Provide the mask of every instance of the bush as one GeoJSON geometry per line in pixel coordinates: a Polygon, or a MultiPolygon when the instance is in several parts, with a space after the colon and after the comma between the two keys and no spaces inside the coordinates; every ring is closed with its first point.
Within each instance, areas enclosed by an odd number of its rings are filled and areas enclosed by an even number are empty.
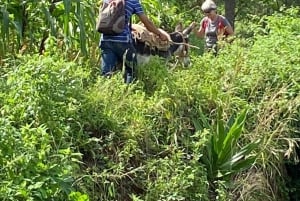
{"type": "Polygon", "coordinates": [[[32,56],[18,58],[2,78],[1,97],[1,152],[1,190],[0,197],[4,200],[53,200],[67,200],[69,194],[75,190],[72,186],[74,179],[74,174],[79,168],[78,163],[80,156],[75,150],[72,143],[72,137],[76,137],[76,133],[72,133],[72,128],[76,120],[80,100],[83,80],[86,79],[85,73],[73,63],[68,63],[61,60],[54,61],[57,58],[32,56]]]}

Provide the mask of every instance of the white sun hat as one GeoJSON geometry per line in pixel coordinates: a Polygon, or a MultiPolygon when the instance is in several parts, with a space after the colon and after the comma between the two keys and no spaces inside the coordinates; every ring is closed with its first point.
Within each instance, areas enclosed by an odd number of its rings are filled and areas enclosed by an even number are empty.
{"type": "Polygon", "coordinates": [[[213,10],[217,9],[217,7],[215,3],[211,0],[206,0],[205,3],[204,1],[201,7],[201,8],[203,11],[208,10],[213,10]]]}

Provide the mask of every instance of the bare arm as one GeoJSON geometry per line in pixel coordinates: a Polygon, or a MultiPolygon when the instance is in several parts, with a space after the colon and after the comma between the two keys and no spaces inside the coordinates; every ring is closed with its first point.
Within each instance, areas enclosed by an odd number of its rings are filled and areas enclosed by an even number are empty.
{"type": "Polygon", "coordinates": [[[230,26],[226,26],[225,29],[226,33],[230,36],[234,35],[234,32],[231,26],[229,25],[230,26]]]}
{"type": "Polygon", "coordinates": [[[205,33],[205,31],[202,27],[201,25],[198,31],[195,32],[197,33],[195,33],[197,37],[202,38],[204,37],[205,33]]]}
{"type": "Polygon", "coordinates": [[[200,28],[197,30],[194,29],[196,26],[196,22],[193,22],[192,27],[193,27],[195,35],[200,38],[203,38],[205,34],[205,30],[203,28],[201,24],[200,23],[200,28]]]}
{"type": "Polygon", "coordinates": [[[141,19],[141,21],[145,26],[148,30],[159,36],[162,40],[168,40],[168,36],[165,35],[165,33],[161,32],[153,23],[145,14],[140,14],[139,16],[138,14],[140,21],[141,19]]]}

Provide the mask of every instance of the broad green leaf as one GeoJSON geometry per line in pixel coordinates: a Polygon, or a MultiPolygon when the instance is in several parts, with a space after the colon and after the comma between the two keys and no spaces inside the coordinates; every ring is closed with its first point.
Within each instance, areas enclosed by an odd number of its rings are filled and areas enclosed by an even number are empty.
{"type": "Polygon", "coordinates": [[[237,141],[241,134],[243,129],[244,124],[246,117],[247,110],[244,110],[237,118],[235,122],[228,132],[226,137],[223,143],[223,147],[220,153],[219,154],[219,159],[221,162],[222,163],[229,159],[234,151],[236,146],[237,141]]]}
{"type": "Polygon", "coordinates": [[[217,123],[217,130],[215,140],[215,151],[219,154],[223,147],[223,142],[226,137],[225,129],[224,127],[224,123],[222,119],[222,114],[223,110],[221,109],[218,110],[217,123]]]}

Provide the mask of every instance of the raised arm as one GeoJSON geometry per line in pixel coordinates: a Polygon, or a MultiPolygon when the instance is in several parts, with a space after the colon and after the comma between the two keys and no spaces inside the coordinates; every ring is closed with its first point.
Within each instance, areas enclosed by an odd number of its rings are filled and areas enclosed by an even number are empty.
{"type": "Polygon", "coordinates": [[[195,35],[200,38],[203,38],[205,34],[205,30],[203,28],[202,23],[201,21],[200,26],[198,30],[194,29],[196,28],[196,22],[193,22],[192,26],[194,30],[195,35]]]}
{"type": "Polygon", "coordinates": [[[161,40],[168,40],[168,36],[163,32],[160,31],[153,23],[145,14],[139,14],[138,16],[141,21],[145,26],[148,30],[159,36],[161,40]]]}

